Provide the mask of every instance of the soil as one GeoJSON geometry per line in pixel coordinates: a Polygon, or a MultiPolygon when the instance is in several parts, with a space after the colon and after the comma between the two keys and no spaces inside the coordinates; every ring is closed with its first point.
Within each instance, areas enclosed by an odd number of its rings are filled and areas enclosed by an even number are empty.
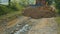
{"type": "Polygon", "coordinates": [[[0,30],[0,34],[18,34],[16,33],[21,34],[57,34],[58,30],[57,32],[57,27],[58,27],[56,22],[55,22],[54,18],[47,18],[35,19],[30,18],[30,17],[21,16],[17,19],[14,19],[14,20],[7,23],[6,22],[6,26],[5,27],[3,23],[3,26],[1,23],[0,30]]]}
{"type": "Polygon", "coordinates": [[[37,19],[42,18],[46,18],[55,17],[56,15],[55,11],[52,11],[52,8],[47,6],[48,7],[44,6],[40,6],[42,7],[29,7],[25,9],[24,8],[23,15],[26,16],[37,19]]]}

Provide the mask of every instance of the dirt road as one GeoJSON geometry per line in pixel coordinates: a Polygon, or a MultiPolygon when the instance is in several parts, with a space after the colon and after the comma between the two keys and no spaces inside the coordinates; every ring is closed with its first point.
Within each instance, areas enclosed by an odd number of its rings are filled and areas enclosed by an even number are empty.
{"type": "Polygon", "coordinates": [[[20,29],[13,34],[57,34],[57,23],[55,22],[54,18],[41,18],[41,19],[30,19],[25,22],[27,24],[23,26],[22,29],[20,29]],[[29,27],[30,27],[30,30],[29,27]],[[30,27],[31,26],[31,27],[30,27]],[[28,29],[29,29],[29,30],[28,29]]]}
{"type": "MultiPolygon", "coordinates": [[[[7,22],[7,26],[3,29],[5,29],[4,32],[4,34],[6,33],[7,34],[57,34],[57,27],[58,27],[56,22],[55,22],[54,18],[47,18],[35,19],[30,18],[22,16],[20,17],[19,18],[8,23],[7,22]],[[15,24],[15,22],[16,22],[16,23],[15,24]]],[[[1,30],[2,28],[1,26],[0,29],[1,33],[0,34],[2,34],[3,31],[1,30]]]]}
{"type": "MultiPolygon", "coordinates": [[[[57,34],[57,24],[54,20],[54,18],[43,18],[39,20],[36,20],[36,24],[33,26],[32,27],[29,31],[28,34],[57,34]]],[[[33,20],[32,19],[32,21],[33,21],[33,20]]]]}

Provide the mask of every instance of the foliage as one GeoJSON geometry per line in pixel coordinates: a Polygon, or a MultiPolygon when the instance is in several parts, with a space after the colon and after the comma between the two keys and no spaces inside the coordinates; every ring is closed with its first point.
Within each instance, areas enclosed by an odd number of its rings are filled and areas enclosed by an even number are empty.
{"type": "Polygon", "coordinates": [[[56,17],[55,18],[56,23],[57,21],[58,27],[58,34],[60,34],[60,16],[56,17]]]}
{"type": "MultiPolygon", "coordinates": [[[[35,0],[32,1],[32,0],[31,1],[27,0],[19,0],[19,2],[18,2],[14,0],[12,1],[14,2],[9,1],[10,5],[9,3],[8,7],[6,6],[1,6],[0,4],[0,15],[5,14],[10,12],[17,11],[18,9],[18,11],[23,9],[24,7],[25,5],[25,7],[29,5],[30,4],[34,4],[35,0]]],[[[55,1],[55,5],[59,12],[58,12],[60,15],[60,0],[45,0],[47,1],[49,5],[51,5],[53,1],[55,1]]]]}
{"type": "Polygon", "coordinates": [[[6,6],[0,5],[0,15],[3,15],[8,13],[12,11],[12,9],[10,9],[10,8],[6,6]]]}
{"type": "Polygon", "coordinates": [[[23,6],[27,6],[33,4],[35,4],[35,0],[20,0],[20,4],[23,6]]]}
{"type": "Polygon", "coordinates": [[[5,14],[13,12],[18,11],[22,11],[22,10],[24,7],[19,4],[19,3],[15,1],[13,2],[9,2],[11,3],[7,6],[3,5],[0,5],[0,16],[3,15],[7,15],[5,14]]]}
{"type": "Polygon", "coordinates": [[[15,3],[11,3],[11,5],[9,7],[14,10],[17,11],[19,9],[17,8],[15,3]]]}
{"type": "Polygon", "coordinates": [[[51,5],[52,4],[54,0],[46,0],[47,3],[48,1],[48,5],[51,5]]]}
{"type": "Polygon", "coordinates": [[[59,15],[60,13],[60,0],[55,0],[55,6],[58,10],[59,15]]]}
{"type": "Polygon", "coordinates": [[[15,1],[13,1],[12,3],[11,1],[10,8],[12,9],[16,11],[22,10],[21,9],[25,6],[22,6],[19,2],[15,1]]]}

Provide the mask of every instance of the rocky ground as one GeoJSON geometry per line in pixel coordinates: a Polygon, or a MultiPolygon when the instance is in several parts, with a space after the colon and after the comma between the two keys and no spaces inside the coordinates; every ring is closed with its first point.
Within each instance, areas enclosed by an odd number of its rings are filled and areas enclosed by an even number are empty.
{"type": "Polygon", "coordinates": [[[58,26],[53,17],[51,18],[46,18],[34,19],[29,17],[19,16],[21,17],[17,17],[19,18],[15,20],[6,24],[5,26],[1,26],[0,29],[0,34],[53,34],[57,34],[58,30],[57,32],[57,28],[58,26]],[[4,33],[2,33],[2,32],[3,32],[4,33]]]}

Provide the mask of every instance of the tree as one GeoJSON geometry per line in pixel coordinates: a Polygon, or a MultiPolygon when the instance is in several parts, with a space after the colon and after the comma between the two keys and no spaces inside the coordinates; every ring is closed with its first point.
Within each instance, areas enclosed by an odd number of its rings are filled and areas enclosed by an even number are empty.
{"type": "Polygon", "coordinates": [[[9,7],[10,5],[11,0],[9,0],[9,7]]]}
{"type": "Polygon", "coordinates": [[[59,15],[60,13],[60,0],[55,0],[55,6],[58,10],[59,15]]]}
{"type": "Polygon", "coordinates": [[[36,4],[41,4],[41,1],[40,0],[36,0],[36,4]]]}
{"type": "Polygon", "coordinates": [[[44,4],[48,3],[48,5],[51,5],[52,4],[54,0],[36,0],[36,4],[44,4]]]}

